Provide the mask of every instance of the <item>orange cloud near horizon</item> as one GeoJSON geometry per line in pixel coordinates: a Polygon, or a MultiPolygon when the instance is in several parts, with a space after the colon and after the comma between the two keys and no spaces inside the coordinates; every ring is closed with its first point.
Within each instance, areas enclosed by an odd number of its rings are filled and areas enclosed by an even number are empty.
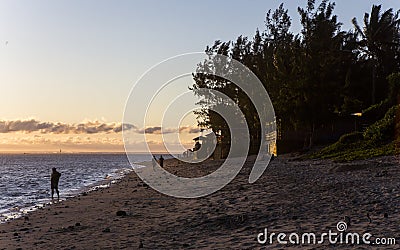
{"type": "Polygon", "coordinates": [[[165,152],[162,135],[165,134],[178,133],[183,142],[173,142],[177,145],[181,144],[187,148],[193,147],[192,142],[193,134],[199,132],[198,127],[184,126],[177,128],[148,127],[140,129],[135,126],[130,124],[115,123],[107,123],[96,121],[91,121],[74,124],[69,124],[58,122],[41,122],[34,119],[26,120],[0,121],[0,153],[25,152],[59,152],[60,148],[63,152],[77,153],[78,152],[125,152],[122,134],[122,128],[126,129],[131,132],[130,135],[137,152],[147,152],[147,144],[152,152],[165,152]],[[140,140],[140,136],[134,136],[146,133],[148,139],[147,143],[140,140]]]}
{"type": "Polygon", "coordinates": [[[103,132],[108,133],[112,132],[117,133],[121,132],[124,129],[132,129],[136,127],[134,125],[118,123],[107,123],[96,121],[90,121],[83,123],[73,124],[69,124],[58,122],[41,122],[34,119],[24,120],[0,121],[0,133],[5,133],[22,132],[24,133],[39,132],[43,134],[49,133],[56,134],[90,134],[101,133],[103,132]]]}

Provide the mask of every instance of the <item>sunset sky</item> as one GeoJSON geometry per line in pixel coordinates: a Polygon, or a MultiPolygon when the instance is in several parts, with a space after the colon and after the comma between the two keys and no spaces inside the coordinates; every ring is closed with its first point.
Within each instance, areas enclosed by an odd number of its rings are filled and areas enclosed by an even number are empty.
{"type": "MultiPolygon", "coordinates": [[[[186,1],[182,0],[118,1],[35,1],[1,0],[0,5],[0,152],[55,152],[61,149],[66,152],[103,152],[124,151],[121,130],[124,106],[132,86],[146,70],[165,59],[183,53],[204,51],[205,47],[217,40],[234,40],[240,35],[252,37],[257,29],[264,30],[265,13],[270,9],[276,9],[281,2],[288,8],[292,19],[292,31],[298,32],[300,28],[297,6],[305,7],[306,1],[278,1],[273,0],[235,1],[186,1]]],[[[389,8],[400,9],[400,0],[373,1],[369,0],[355,1],[337,0],[335,13],[343,24],[342,30],[352,29],[351,20],[354,16],[362,24],[363,14],[370,11],[372,4],[382,4],[384,10],[389,8]]],[[[167,133],[175,133],[180,131],[182,143],[189,147],[192,143],[192,138],[199,134],[194,117],[189,115],[181,124],[180,128],[172,127],[166,128],[167,133]]],[[[148,139],[154,151],[162,151],[159,123],[153,120],[144,128],[132,125],[131,131],[134,139],[135,133],[150,132],[148,139]]],[[[191,84],[191,80],[187,79],[181,83],[186,88],[191,84]]],[[[138,152],[143,151],[143,141],[138,141],[138,152]]],[[[162,116],[155,111],[154,116],[162,116]]]]}

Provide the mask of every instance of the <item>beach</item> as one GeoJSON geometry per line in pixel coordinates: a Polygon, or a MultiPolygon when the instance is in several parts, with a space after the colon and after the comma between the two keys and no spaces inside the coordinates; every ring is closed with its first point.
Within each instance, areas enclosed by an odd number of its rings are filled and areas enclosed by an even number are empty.
{"type": "MultiPolygon", "coordinates": [[[[264,232],[285,233],[297,233],[312,232],[320,234],[331,230],[337,232],[337,223],[343,221],[347,223],[347,232],[372,234],[371,240],[377,237],[395,238],[397,245],[385,246],[384,249],[397,249],[400,242],[400,173],[398,156],[388,156],[337,164],[329,160],[303,160],[294,155],[284,155],[278,157],[271,162],[262,177],[253,184],[248,184],[248,177],[255,157],[249,157],[239,175],[229,184],[217,192],[202,198],[190,199],[173,198],[159,193],[143,183],[133,171],[118,182],[107,188],[95,190],[40,209],[25,216],[0,225],[0,249],[187,249],[258,249],[263,248],[280,249],[285,247],[313,249],[320,248],[341,248],[376,249],[375,245],[355,244],[330,244],[327,240],[319,245],[309,244],[279,244],[275,236],[273,243],[259,243],[259,234],[264,232]]],[[[165,169],[180,176],[190,177],[201,176],[213,171],[224,161],[220,160],[208,160],[203,163],[189,165],[172,159],[165,161],[165,169]]]]}

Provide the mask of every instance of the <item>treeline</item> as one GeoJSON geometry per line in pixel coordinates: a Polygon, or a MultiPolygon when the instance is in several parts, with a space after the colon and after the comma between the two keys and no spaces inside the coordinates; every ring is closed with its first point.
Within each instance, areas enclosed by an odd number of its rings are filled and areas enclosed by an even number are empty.
{"type": "MultiPolygon", "coordinates": [[[[221,54],[237,60],[252,70],[262,82],[269,94],[275,110],[280,132],[285,135],[285,131],[298,131],[303,137],[306,147],[311,147],[314,142],[314,132],[319,128],[330,125],[339,118],[369,110],[379,111],[375,116],[370,116],[371,122],[381,119],[389,108],[396,103],[397,88],[394,79],[389,84],[389,76],[400,72],[400,25],[399,12],[392,9],[384,10],[379,6],[373,5],[370,13],[365,13],[363,21],[359,22],[355,17],[352,21],[354,28],[348,31],[341,31],[342,24],[334,13],[335,3],[324,0],[317,5],[314,0],[309,0],[306,6],[297,8],[302,27],[300,33],[295,34],[290,31],[292,19],[282,3],[277,10],[267,12],[264,31],[257,30],[253,38],[240,36],[234,41],[217,41],[211,46],[207,46],[206,53],[211,57],[198,65],[199,72],[212,62],[212,55],[221,54]]],[[[195,81],[192,90],[203,98],[200,104],[203,108],[198,114],[201,125],[223,133],[228,131],[225,121],[217,114],[209,110],[209,105],[216,102],[215,97],[199,92],[200,88],[214,89],[222,92],[235,100],[244,113],[250,129],[252,144],[258,144],[260,139],[260,124],[254,107],[243,92],[230,82],[204,74],[198,73],[193,75],[195,81]]]]}

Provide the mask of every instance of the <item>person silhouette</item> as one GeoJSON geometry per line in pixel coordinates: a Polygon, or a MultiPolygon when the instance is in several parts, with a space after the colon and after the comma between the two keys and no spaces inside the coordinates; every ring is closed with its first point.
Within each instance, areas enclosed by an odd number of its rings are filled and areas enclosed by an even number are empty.
{"type": "Polygon", "coordinates": [[[54,190],[56,190],[58,201],[59,199],[59,192],[58,185],[61,174],[55,169],[57,168],[52,168],[51,181],[51,195],[52,201],[54,198],[54,190]]]}
{"type": "Polygon", "coordinates": [[[162,155],[161,154],[159,160],[159,164],[162,168],[163,166],[164,159],[162,155]]]}

